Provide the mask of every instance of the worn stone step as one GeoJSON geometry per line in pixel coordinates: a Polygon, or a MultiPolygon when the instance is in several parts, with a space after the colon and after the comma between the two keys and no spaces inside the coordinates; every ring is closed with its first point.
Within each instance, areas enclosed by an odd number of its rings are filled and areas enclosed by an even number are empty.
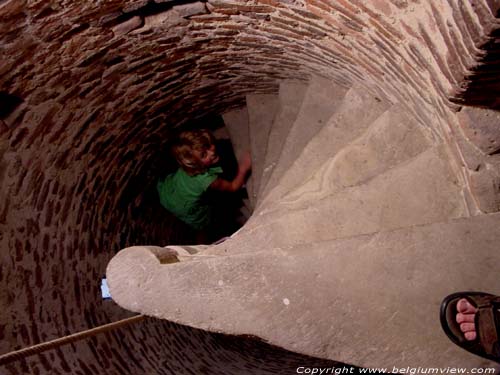
{"type": "Polygon", "coordinates": [[[327,122],[335,112],[343,99],[347,89],[332,82],[329,79],[315,76],[311,80],[303,101],[298,115],[289,132],[284,144],[278,161],[269,179],[267,184],[263,189],[262,196],[264,196],[274,187],[281,177],[290,167],[309,141],[327,122]]]}
{"type": "MultiPolygon", "coordinates": [[[[308,143],[303,145],[303,149],[293,163],[289,165],[280,178],[274,181],[275,185],[263,198],[263,202],[274,202],[278,200],[285,194],[301,184],[313,174],[327,160],[332,157],[344,147],[358,137],[384,112],[390,107],[390,103],[383,102],[378,98],[361,87],[356,85],[350,88],[332,117],[328,121],[327,125],[322,127],[308,143]]],[[[323,98],[327,104],[329,99],[323,98]]]]}
{"type": "Polygon", "coordinates": [[[498,120],[500,112],[481,108],[465,107],[457,114],[457,124],[459,128],[453,134],[459,150],[459,158],[463,160],[466,174],[470,189],[471,197],[471,210],[488,213],[500,211],[500,161],[499,146],[496,141],[499,137],[498,120]]]}
{"type": "Polygon", "coordinates": [[[458,348],[442,332],[439,320],[439,304],[445,296],[456,291],[476,290],[500,294],[498,275],[500,231],[500,214],[490,214],[436,223],[409,227],[393,231],[285,248],[263,248],[258,252],[221,256],[198,254],[177,256],[175,250],[140,247],[124,249],[113,258],[107,268],[107,277],[111,294],[116,303],[129,310],[211,331],[256,336],[270,343],[293,351],[369,368],[388,368],[388,372],[401,372],[393,368],[466,368],[493,367],[492,363],[458,348]]]}
{"type": "Polygon", "coordinates": [[[242,215],[245,219],[245,223],[251,217],[252,213],[251,205],[249,200],[248,198],[244,198],[242,204],[243,202],[241,209],[240,207],[240,211],[242,215]]]}
{"type": "Polygon", "coordinates": [[[248,124],[249,124],[248,112],[246,107],[242,107],[223,114],[222,116],[227,129],[229,133],[230,137],[236,157],[239,158],[241,157],[243,153],[250,150],[250,140],[248,124]]]}
{"type": "Polygon", "coordinates": [[[231,138],[231,137],[228,130],[226,126],[222,126],[220,127],[219,127],[213,131],[212,132],[213,136],[218,140],[230,140],[231,138]]]}
{"type": "Polygon", "coordinates": [[[333,194],[324,196],[320,199],[310,199],[305,197],[292,203],[279,205],[272,210],[255,213],[239,234],[238,239],[240,243],[250,241],[258,248],[263,245],[278,246],[286,246],[385,231],[403,227],[442,221],[469,215],[462,194],[462,188],[449,164],[447,153],[444,144],[427,150],[410,160],[368,181],[364,184],[345,189],[333,194]]]}
{"type": "Polygon", "coordinates": [[[307,180],[300,186],[289,193],[276,204],[294,203],[300,200],[316,200],[354,186],[362,184],[382,173],[416,156],[432,146],[432,142],[428,140],[420,128],[399,106],[395,105],[388,110],[375,120],[361,136],[346,146],[331,158],[326,161],[311,178],[307,180]]]}
{"type": "Polygon", "coordinates": [[[261,178],[264,167],[264,160],[270,131],[276,115],[280,106],[279,96],[275,94],[251,94],[246,96],[246,100],[249,120],[249,131],[252,161],[252,177],[253,183],[251,191],[248,196],[253,207],[257,199],[257,195],[259,190],[261,178]]]}
{"type": "MultiPolygon", "coordinates": [[[[229,133],[235,156],[240,161],[245,152],[250,152],[251,148],[250,144],[249,125],[249,117],[247,107],[242,107],[223,114],[222,116],[227,129],[229,133]]],[[[246,186],[249,196],[253,186],[252,181],[252,175],[251,174],[246,184],[246,186]]]]}
{"type": "Polygon", "coordinates": [[[303,102],[309,83],[289,80],[285,80],[280,83],[279,95],[280,107],[270,130],[267,143],[267,147],[259,190],[258,199],[262,196],[263,191],[273,171],[280,156],[285,140],[289,134],[290,130],[296,119],[303,102]]]}

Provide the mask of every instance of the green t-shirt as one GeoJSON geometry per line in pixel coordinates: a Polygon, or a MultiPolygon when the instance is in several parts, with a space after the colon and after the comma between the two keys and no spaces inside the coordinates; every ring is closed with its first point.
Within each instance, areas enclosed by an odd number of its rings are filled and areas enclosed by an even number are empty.
{"type": "Polygon", "coordinates": [[[205,201],[203,195],[213,181],[214,182],[223,171],[221,167],[212,167],[203,173],[192,176],[188,175],[184,170],[180,168],[174,173],[167,176],[163,181],[159,181],[157,185],[161,204],[164,207],[180,219],[196,229],[202,229],[210,223],[211,215],[211,211],[210,207],[205,201]]]}

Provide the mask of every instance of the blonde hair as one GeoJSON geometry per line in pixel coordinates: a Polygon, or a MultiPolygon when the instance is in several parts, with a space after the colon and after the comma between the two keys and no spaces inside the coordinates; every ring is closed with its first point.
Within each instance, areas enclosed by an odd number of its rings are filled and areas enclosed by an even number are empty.
{"type": "Polygon", "coordinates": [[[173,155],[182,169],[190,175],[195,175],[206,171],[207,167],[202,164],[198,155],[207,150],[213,145],[215,141],[213,135],[208,130],[202,129],[186,131],[179,134],[172,148],[173,155]]]}

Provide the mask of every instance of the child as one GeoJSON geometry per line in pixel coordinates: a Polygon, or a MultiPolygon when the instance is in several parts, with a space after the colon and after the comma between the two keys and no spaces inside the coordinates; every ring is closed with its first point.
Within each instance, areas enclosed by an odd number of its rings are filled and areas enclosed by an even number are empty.
{"type": "Polygon", "coordinates": [[[223,169],[215,164],[219,161],[212,134],[206,130],[193,130],[181,132],[172,148],[172,152],[180,167],[176,172],[167,176],[163,181],[159,181],[157,186],[162,206],[193,228],[199,231],[199,241],[204,241],[207,233],[203,233],[211,223],[212,215],[212,209],[206,200],[206,193],[208,189],[229,192],[234,192],[240,189],[244,183],[246,175],[251,167],[250,154],[246,154],[239,164],[237,175],[231,182],[219,177],[223,169]]]}

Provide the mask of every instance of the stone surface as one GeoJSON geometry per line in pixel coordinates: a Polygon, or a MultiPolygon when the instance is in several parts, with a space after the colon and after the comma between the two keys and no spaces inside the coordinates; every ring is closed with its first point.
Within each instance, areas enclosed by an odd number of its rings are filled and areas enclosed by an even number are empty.
{"type": "MultiPolygon", "coordinates": [[[[289,136],[294,136],[301,140],[311,140],[299,147],[300,153],[283,173],[277,185],[263,199],[263,208],[269,202],[275,202],[287,192],[300,185],[307,179],[328,159],[333,156],[349,143],[360,136],[390,105],[379,98],[359,87],[353,86],[344,96],[335,111],[323,127],[320,128],[310,137],[311,126],[305,126],[295,134],[289,136]]],[[[317,103],[323,101],[326,108],[329,102],[329,97],[316,97],[317,103]]],[[[301,110],[300,116],[308,117],[310,114],[301,110]]],[[[285,166],[280,165],[283,169],[285,166]]]]}
{"type": "Polygon", "coordinates": [[[372,368],[440,367],[492,367],[492,363],[458,348],[442,332],[438,317],[440,301],[448,294],[464,290],[478,290],[500,294],[496,265],[500,260],[496,245],[500,239],[498,229],[500,218],[498,214],[411,227],[394,231],[336,241],[311,243],[307,246],[274,249],[270,247],[253,253],[221,256],[203,256],[203,253],[183,258],[179,263],[162,265],[150,249],[142,247],[126,249],[113,258],[107,269],[111,291],[118,303],[131,310],[213,331],[257,336],[269,342],[292,350],[372,368]]]}
{"type": "Polygon", "coordinates": [[[494,155],[494,157],[490,157],[477,171],[471,171],[469,174],[471,192],[479,208],[482,212],[489,213],[500,211],[500,155],[494,155]]]}
{"type": "Polygon", "coordinates": [[[252,194],[249,194],[250,201],[254,207],[257,200],[257,195],[260,189],[261,179],[264,167],[264,158],[266,154],[268,143],[269,133],[273,124],[276,114],[280,105],[279,99],[277,95],[247,95],[246,99],[249,122],[249,131],[252,161],[252,194]]]}
{"type": "Polygon", "coordinates": [[[286,139],[289,132],[298,114],[305,96],[308,85],[307,83],[295,81],[284,81],[280,83],[279,97],[280,105],[279,110],[272,125],[267,143],[268,145],[264,159],[264,166],[258,196],[261,197],[269,179],[279,159],[284,144],[283,140],[286,139]]]}
{"type": "Polygon", "coordinates": [[[456,144],[455,148],[458,152],[459,156],[458,158],[463,165],[463,169],[469,190],[465,194],[471,208],[471,213],[475,214],[496,212],[500,210],[499,201],[500,203],[499,188],[500,165],[498,154],[488,155],[485,151],[478,148],[474,141],[483,136],[479,135],[480,132],[474,131],[476,133],[472,139],[467,138],[462,132],[469,133],[471,129],[467,130],[466,128],[471,126],[473,117],[477,124],[473,127],[490,128],[494,125],[490,118],[497,112],[481,109],[466,108],[457,117],[457,128],[454,134],[453,140],[456,144]],[[482,116],[486,119],[483,124],[482,116]]]}
{"type": "Polygon", "coordinates": [[[458,129],[455,133],[453,139],[456,143],[460,153],[460,157],[463,161],[464,166],[470,171],[476,171],[480,169],[486,159],[487,155],[476,146],[458,129]]]}
{"type": "Polygon", "coordinates": [[[240,108],[223,114],[223,119],[226,127],[229,133],[235,154],[238,159],[241,158],[244,153],[250,151],[250,143],[248,123],[248,112],[246,107],[244,108],[240,108]]]}
{"type": "Polygon", "coordinates": [[[305,94],[300,110],[284,143],[280,157],[269,180],[267,187],[261,195],[264,200],[271,187],[275,186],[286,171],[290,168],[294,161],[300,154],[303,148],[329,120],[340,104],[347,90],[343,87],[337,85],[322,77],[313,77],[305,94]]]}
{"type": "Polygon", "coordinates": [[[112,30],[115,36],[121,36],[126,34],[130,32],[135,29],[137,29],[143,26],[144,25],[144,21],[141,17],[137,16],[134,16],[128,20],[113,27],[112,30]]]}
{"type": "Polygon", "coordinates": [[[316,200],[335,193],[347,188],[362,184],[379,175],[416,156],[432,145],[424,135],[421,130],[405,113],[399,106],[393,106],[373,122],[365,132],[358,138],[344,147],[318,169],[312,177],[284,197],[281,201],[288,204],[299,200],[312,199],[316,200]]]}
{"type": "Polygon", "coordinates": [[[305,195],[289,203],[281,202],[254,215],[249,223],[240,232],[245,235],[246,240],[253,238],[255,243],[282,246],[339,238],[390,230],[402,227],[425,224],[468,215],[462,195],[462,188],[450,167],[443,147],[432,148],[362,184],[328,194],[320,191],[305,195]],[[257,243],[257,232],[260,237],[257,243]]]}
{"type": "Polygon", "coordinates": [[[144,25],[142,28],[135,30],[135,33],[144,33],[151,32],[152,29],[167,29],[182,25],[186,26],[188,23],[180,13],[173,9],[169,9],[169,10],[162,12],[146,16],[144,19],[144,25]]]}
{"type": "MultiPolygon", "coordinates": [[[[223,114],[223,119],[230,136],[234,151],[237,160],[241,160],[244,154],[251,151],[250,135],[249,130],[249,116],[247,107],[243,107],[223,114]]],[[[253,196],[253,174],[251,173],[245,184],[249,197],[253,196]]],[[[253,201],[249,200],[247,208],[251,212],[253,209],[253,201]]]]}
{"type": "Polygon", "coordinates": [[[472,143],[486,154],[490,154],[494,153],[500,149],[500,111],[484,109],[480,108],[464,107],[458,116],[460,121],[459,122],[466,135],[472,143]]]}
{"type": "Polygon", "coordinates": [[[181,17],[187,18],[196,15],[205,14],[209,13],[204,3],[202,2],[193,2],[195,3],[190,3],[181,5],[177,5],[173,6],[173,10],[177,12],[181,17]]]}
{"type": "Polygon", "coordinates": [[[230,140],[230,135],[228,129],[224,126],[222,126],[211,132],[216,139],[221,140],[230,140]]]}

